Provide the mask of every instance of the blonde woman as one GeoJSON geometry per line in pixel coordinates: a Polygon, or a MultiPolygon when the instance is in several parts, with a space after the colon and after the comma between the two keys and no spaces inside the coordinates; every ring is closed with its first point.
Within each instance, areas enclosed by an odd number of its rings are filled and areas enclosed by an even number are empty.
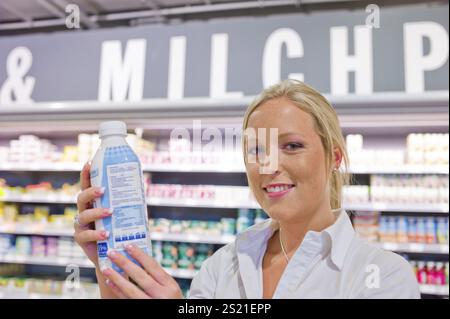
{"type": "MultiPolygon", "coordinates": [[[[244,134],[244,155],[249,185],[257,201],[270,218],[237,235],[235,242],[225,246],[204,262],[197,276],[193,279],[189,293],[190,298],[420,298],[417,281],[408,262],[396,254],[379,249],[357,238],[348,215],[341,207],[342,186],[349,180],[346,171],[348,160],[344,140],[335,110],[321,94],[302,82],[287,80],[262,92],[248,108],[243,123],[243,130],[277,129],[277,144],[273,145],[256,135],[244,134]],[[269,147],[276,150],[277,166],[270,173],[261,173],[261,159],[269,147]]],[[[103,298],[182,298],[181,291],[175,280],[166,273],[153,258],[146,255],[137,247],[127,247],[128,253],[141,264],[142,269],[117,252],[111,251],[108,256],[135,282],[128,281],[112,269],[99,270],[94,242],[108,236],[90,228],[94,221],[105,216],[101,210],[89,208],[89,203],[102,194],[99,190],[91,187],[89,183],[89,164],[82,171],[81,180],[83,191],[78,199],[79,223],[75,225],[75,237],[88,256],[97,266],[97,276],[103,298]]]]}

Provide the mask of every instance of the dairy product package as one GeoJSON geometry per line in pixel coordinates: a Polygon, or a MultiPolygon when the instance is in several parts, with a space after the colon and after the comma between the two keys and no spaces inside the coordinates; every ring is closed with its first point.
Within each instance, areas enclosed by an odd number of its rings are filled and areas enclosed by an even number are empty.
{"type": "Polygon", "coordinates": [[[110,232],[107,240],[97,241],[97,249],[100,268],[103,270],[107,267],[112,268],[123,274],[121,269],[111,262],[107,255],[108,249],[113,249],[140,265],[127,254],[125,247],[130,244],[134,244],[144,250],[148,255],[152,255],[148,224],[148,220],[141,164],[136,154],[126,142],[127,131],[125,123],[118,121],[109,121],[100,124],[99,135],[101,139],[101,144],[93,159],[90,173],[92,186],[104,187],[104,194],[95,201],[94,206],[98,208],[111,208],[112,216],[97,220],[95,224],[97,230],[104,230],[110,232]]]}

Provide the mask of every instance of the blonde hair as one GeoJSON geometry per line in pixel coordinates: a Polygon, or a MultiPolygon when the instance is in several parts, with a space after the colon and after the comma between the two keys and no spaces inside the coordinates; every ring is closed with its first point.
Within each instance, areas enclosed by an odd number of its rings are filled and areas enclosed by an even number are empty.
{"type": "MultiPolygon", "coordinates": [[[[295,80],[285,80],[264,90],[248,107],[243,120],[243,133],[247,129],[249,117],[257,107],[270,100],[283,97],[288,99],[302,110],[312,116],[315,125],[316,131],[320,137],[324,149],[326,160],[326,167],[330,167],[334,159],[334,154],[333,150],[337,147],[342,152],[342,158],[343,170],[332,171],[329,182],[330,190],[330,203],[331,209],[341,208],[343,186],[350,183],[350,175],[348,172],[348,156],[344,137],[342,132],[337,114],[335,110],[323,95],[305,83],[295,80]]],[[[244,161],[246,160],[245,134],[242,134],[242,145],[243,147],[244,161]]]]}

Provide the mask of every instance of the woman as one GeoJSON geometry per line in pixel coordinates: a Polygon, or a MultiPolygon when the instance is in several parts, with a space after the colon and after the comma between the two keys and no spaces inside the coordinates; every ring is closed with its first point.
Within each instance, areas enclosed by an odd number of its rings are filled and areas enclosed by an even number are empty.
{"type": "MultiPolygon", "coordinates": [[[[193,280],[189,294],[189,298],[420,298],[418,285],[410,265],[399,255],[376,248],[356,237],[347,213],[341,207],[341,191],[349,176],[340,167],[346,168],[348,160],[344,140],[335,111],[322,95],[304,83],[289,79],[264,91],[249,107],[245,115],[243,130],[278,129],[278,142],[271,145],[258,135],[244,134],[244,156],[249,185],[256,199],[263,209],[271,218],[250,228],[237,236],[235,242],[225,246],[204,262],[198,274],[193,280]],[[268,173],[260,173],[266,146],[276,151],[277,167],[268,173]]],[[[89,205],[102,191],[89,186],[89,165],[85,165],[81,175],[82,192],[78,198],[79,223],[75,225],[75,238],[95,265],[102,298],[183,298],[179,286],[151,257],[147,256],[137,247],[127,247],[128,253],[141,264],[142,269],[117,252],[111,252],[108,257],[133,279],[133,283],[111,269],[100,270],[98,266],[95,241],[104,239],[108,234],[90,229],[94,220],[108,216],[100,209],[91,209],[89,205]]]]}

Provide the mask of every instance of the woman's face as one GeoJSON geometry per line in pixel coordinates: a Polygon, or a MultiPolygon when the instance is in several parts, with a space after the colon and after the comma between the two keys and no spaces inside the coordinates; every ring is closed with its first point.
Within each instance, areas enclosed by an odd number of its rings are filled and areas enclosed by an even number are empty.
{"type": "MultiPolygon", "coordinates": [[[[271,173],[261,174],[259,162],[246,163],[246,167],[250,186],[256,199],[263,209],[274,219],[280,221],[293,221],[314,213],[325,205],[329,205],[329,191],[327,185],[327,181],[330,168],[326,168],[325,155],[321,140],[315,129],[313,118],[286,98],[276,98],[268,101],[257,107],[249,117],[248,128],[256,130],[264,128],[267,132],[272,128],[278,128],[278,144],[276,148],[278,152],[278,164],[271,173]]],[[[272,146],[268,137],[266,145],[263,140],[259,140],[256,132],[256,141],[249,138],[249,154],[259,156],[272,146]]]]}

